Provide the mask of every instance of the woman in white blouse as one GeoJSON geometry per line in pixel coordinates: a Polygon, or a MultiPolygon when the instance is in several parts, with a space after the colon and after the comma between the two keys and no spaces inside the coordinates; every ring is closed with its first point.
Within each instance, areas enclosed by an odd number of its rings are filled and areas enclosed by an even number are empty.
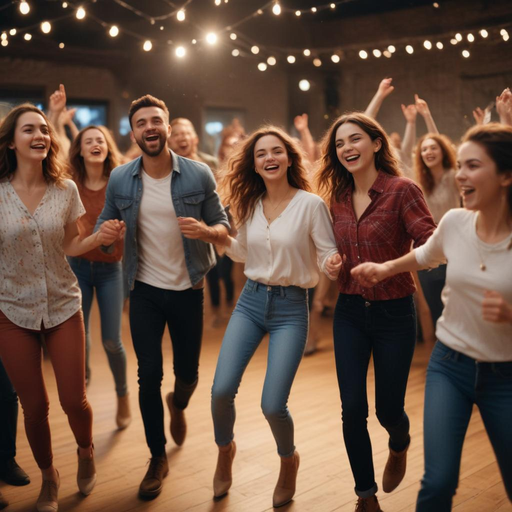
{"type": "Polygon", "coordinates": [[[458,171],[456,176],[465,208],[452,210],[445,214],[431,238],[422,246],[400,258],[380,264],[364,263],[353,269],[352,274],[365,286],[371,286],[395,274],[433,267],[447,261],[447,277],[443,295],[445,309],[437,324],[436,333],[438,340],[431,356],[427,371],[424,411],[424,434],[425,470],[415,512],[449,512],[458,484],[461,455],[464,439],[474,405],[478,407],[495,453],[508,496],[512,502],[512,444],[510,440],[512,429],[512,127],[493,123],[472,128],[466,134],[458,152],[458,171]]]}
{"type": "Polygon", "coordinates": [[[67,416],[78,446],[78,487],[85,496],[92,491],[96,480],[92,441],[92,411],[85,394],[84,331],[80,302],[80,292],[77,281],[66,260],[65,255],[78,255],[102,244],[108,245],[122,235],[123,226],[115,222],[91,236],[80,241],[76,221],[84,212],[75,183],[65,178],[64,169],[58,159],[59,148],[51,126],[42,112],[32,105],[26,104],[14,108],[0,125],[0,260],[0,357],[23,406],[26,434],[43,479],[37,507],[40,512],[55,512],[58,507],[57,497],[60,480],[53,462],[48,416],[49,405],[41,368],[41,337],[43,333],[56,377],[60,401],[67,416]]]}
{"type": "Polygon", "coordinates": [[[263,412],[270,425],[281,461],[281,470],[273,498],[273,506],[280,506],[289,502],[294,496],[299,457],[294,445],[294,427],[287,405],[290,389],[303,354],[308,332],[308,306],[307,289],[315,286],[319,278],[319,269],[335,280],[342,263],[337,251],[327,206],[319,197],[310,193],[299,147],[284,131],[272,126],[265,126],[254,133],[239,145],[230,160],[227,172],[222,183],[239,230],[236,240],[228,236],[226,252],[234,261],[245,262],[246,283],[228,325],[221,348],[212,390],[212,410],[216,442],[219,448],[218,462],[214,478],[214,496],[219,497],[227,493],[232,481],[231,468],[236,449],[233,432],[235,419],[234,399],[246,367],[265,334],[269,334],[268,363],[261,404],[263,412]]]}

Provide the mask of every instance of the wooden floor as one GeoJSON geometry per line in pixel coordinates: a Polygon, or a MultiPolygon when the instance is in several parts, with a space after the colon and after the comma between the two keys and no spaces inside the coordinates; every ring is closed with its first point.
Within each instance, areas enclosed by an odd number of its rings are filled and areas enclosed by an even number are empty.
{"type": "MultiPolygon", "coordinates": [[[[129,333],[127,314],[123,318],[123,334],[128,356],[128,374],[134,420],[127,430],[119,432],[115,427],[115,396],[113,382],[99,338],[98,312],[93,310],[92,380],[87,392],[94,411],[94,438],[97,460],[98,482],[93,494],[85,498],[78,494],[76,484],[76,447],[65,417],[59,405],[51,364],[45,361],[45,375],[51,403],[50,418],[53,436],[55,463],[61,474],[59,511],[120,511],[257,512],[271,510],[272,493],[278,476],[279,460],[270,430],[260,410],[260,399],[266,362],[266,341],[262,344],[246,371],[237,400],[236,438],[238,450],[234,465],[234,482],[228,496],[217,503],[212,498],[212,481],[217,455],[210,413],[210,390],[225,323],[221,328],[210,328],[211,317],[207,307],[198,387],[187,411],[188,437],[182,448],[177,448],[168,434],[167,451],[171,467],[161,495],[152,502],[137,499],[137,491],[149,457],[137,400],[136,363],[129,333]]],[[[332,318],[324,318],[322,328],[321,352],[303,360],[293,387],[289,405],[296,426],[296,446],[302,457],[295,500],[281,510],[297,512],[354,511],[354,485],[342,439],[339,401],[331,336],[332,318]]],[[[460,486],[454,502],[454,510],[462,512],[512,512],[512,506],[506,496],[493,453],[477,410],[475,409],[463,451],[460,486]]],[[[402,485],[390,495],[378,492],[384,512],[413,511],[423,467],[422,416],[425,373],[430,348],[419,344],[412,367],[407,394],[407,409],[411,422],[412,445],[409,453],[408,470],[402,485]]],[[[32,511],[39,492],[40,475],[27,443],[20,413],[17,462],[31,475],[32,482],[29,486],[18,488],[0,484],[0,489],[11,503],[8,511],[32,511]]],[[[373,371],[369,371],[370,410],[369,427],[373,444],[377,482],[381,481],[388,450],[386,432],[379,425],[374,414],[373,371]]],[[[172,379],[172,362],[169,338],[167,334],[163,341],[165,372],[163,392],[170,390],[172,379]]],[[[168,426],[168,413],[166,409],[166,431],[168,426]]]]}

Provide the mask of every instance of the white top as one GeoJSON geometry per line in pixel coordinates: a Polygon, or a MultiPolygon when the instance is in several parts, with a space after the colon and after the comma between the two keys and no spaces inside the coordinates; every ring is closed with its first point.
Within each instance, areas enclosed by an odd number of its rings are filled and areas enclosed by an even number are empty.
{"type": "Polygon", "coordinates": [[[434,220],[438,224],[445,213],[452,208],[459,208],[461,204],[460,192],[456,183],[454,170],[445,171],[440,181],[435,186],[430,194],[424,194],[425,199],[434,220]]]}
{"type": "Polygon", "coordinates": [[[85,213],[76,185],[72,180],[65,180],[65,188],[60,188],[53,184],[49,184],[43,197],[32,216],[9,181],[5,178],[0,185],[0,309],[10,321],[20,327],[40,331],[43,323],[45,328],[51,328],[64,322],[81,308],[81,295],[77,280],[66,259],[63,248],[65,225],[75,221],[85,213]]]}
{"type": "Polygon", "coordinates": [[[154,179],[142,169],[142,180],[143,190],[138,217],[137,229],[138,247],[138,262],[136,280],[163,289],[179,291],[187,289],[192,286],[186,264],[181,232],[172,200],[171,193],[171,173],[164,178],[154,179]]]}
{"type": "Polygon", "coordinates": [[[330,216],[327,207],[322,199],[316,195],[299,189],[283,212],[269,225],[263,211],[261,199],[256,203],[254,214],[239,230],[237,237],[225,251],[233,261],[245,262],[245,276],[266,285],[296,286],[307,288],[315,287],[319,279],[319,268],[325,272],[326,259],[337,252],[330,216]]]}
{"type": "Polygon", "coordinates": [[[419,265],[434,267],[448,260],[446,282],[442,295],[444,307],[442,317],[437,321],[436,337],[449,347],[481,362],[512,362],[512,324],[488,322],[482,319],[482,303],[485,291],[495,291],[501,294],[507,302],[512,303],[512,234],[504,240],[496,244],[487,244],[480,240],[476,232],[476,213],[465,209],[454,209],[446,213],[431,238],[422,246],[414,250],[419,265]],[[486,270],[482,271],[480,267],[481,263],[485,264],[486,270]]]}

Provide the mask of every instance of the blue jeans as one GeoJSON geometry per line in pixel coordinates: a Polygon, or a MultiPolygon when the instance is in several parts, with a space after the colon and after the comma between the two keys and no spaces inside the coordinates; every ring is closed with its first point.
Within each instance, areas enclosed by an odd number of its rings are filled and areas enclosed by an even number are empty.
{"type": "Polygon", "coordinates": [[[68,260],[73,271],[77,277],[82,294],[82,306],[86,336],[86,378],[90,376],[89,358],[91,343],[90,338],[89,321],[91,308],[95,289],[100,313],[102,343],[106,353],[115,382],[116,394],[120,397],[125,396],[127,392],[126,365],[126,354],[121,338],[121,322],[124,296],[123,291],[123,283],[121,262],[108,263],[104,262],[92,262],[83,258],[69,257],[68,260]]]}
{"type": "Polygon", "coordinates": [[[358,295],[340,294],[334,313],[334,342],[336,366],[342,405],[342,419],[344,440],[355,481],[355,493],[362,498],[373,496],[377,491],[374,472],[371,443],[367,427],[368,408],[367,393],[367,374],[370,358],[373,352],[375,376],[376,415],[380,423],[389,433],[389,447],[395,451],[403,451],[409,445],[409,420],[404,408],[405,392],[416,339],[416,323],[414,303],[411,295],[398,299],[371,302],[358,295]]]}
{"type": "Polygon", "coordinates": [[[458,485],[461,455],[464,439],[474,405],[478,406],[487,432],[494,450],[509,499],[512,500],[512,362],[496,363],[479,363],[470,357],[449,348],[438,340],[432,353],[428,367],[425,393],[424,414],[424,440],[425,470],[416,508],[416,512],[447,512],[451,510],[453,497],[458,485]]]}
{"type": "Polygon", "coordinates": [[[212,391],[212,411],[216,443],[221,447],[230,443],[234,436],[235,410],[234,401],[245,369],[266,333],[269,333],[268,361],[261,403],[262,411],[269,423],[276,442],[279,455],[284,457],[291,456],[294,451],[294,426],[287,405],[291,387],[303,354],[308,332],[308,307],[307,290],[297,287],[267,286],[249,279],[246,283],[234,310],[225,333],[216,369],[212,391]]]}

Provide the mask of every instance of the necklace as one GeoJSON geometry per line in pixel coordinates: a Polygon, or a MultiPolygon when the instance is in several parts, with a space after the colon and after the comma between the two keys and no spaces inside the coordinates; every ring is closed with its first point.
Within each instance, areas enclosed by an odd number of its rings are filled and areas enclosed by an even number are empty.
{"type": "MultiPolygon", "coordinates": [[[[480,263],[479,267],[481,271],[485,271],[487,268],[484,258],[482,256],[481,250],[480,246],[482,242],[478,236],[478,233],[475,233],[477,238],[476,241],[476,246],[480,263]]],[[[512,237],[504,250],[508,250],[512,249],[512,237]]]]}
{"type": "Polygon", "coordinates": [[[288,193],[276,204],[278,205],[273,206],[272,202],[270,200],[267,194],[267,201],[268,203],[272,208],[271,212],[267,216],[268,221],[270,222],[272,217],[272,215],[283,202],[289,197],[290,193],[288,193]]]}

